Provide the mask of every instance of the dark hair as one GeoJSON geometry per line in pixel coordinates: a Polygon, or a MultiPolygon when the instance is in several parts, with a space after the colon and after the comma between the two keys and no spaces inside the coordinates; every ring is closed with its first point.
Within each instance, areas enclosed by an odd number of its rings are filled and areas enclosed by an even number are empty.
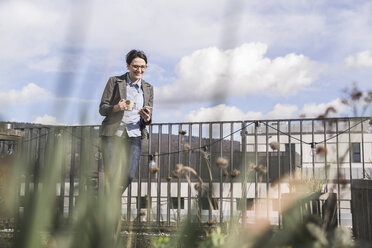
{"type": "Polygon", "coordinates": [[[143,59],[146,63],[147,65],[147,58],[144,52],[140,50],[136,50],[135,49],[131,50],[131,51],[127,53],[126,58],[126,62],[129,66],[133,60],[133,59],[138,58],[139,58],[143,59]]]}

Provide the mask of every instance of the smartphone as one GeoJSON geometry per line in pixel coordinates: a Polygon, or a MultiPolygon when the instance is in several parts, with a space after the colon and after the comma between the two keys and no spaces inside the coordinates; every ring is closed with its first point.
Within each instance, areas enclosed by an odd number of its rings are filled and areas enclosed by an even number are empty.
{"type": "Polygon", "coordinates": [[[144,106],[143,109],[145,112],[149,114],[149,112],[147,108],[152,109],[152,107],[150,106],[144,106]]]}

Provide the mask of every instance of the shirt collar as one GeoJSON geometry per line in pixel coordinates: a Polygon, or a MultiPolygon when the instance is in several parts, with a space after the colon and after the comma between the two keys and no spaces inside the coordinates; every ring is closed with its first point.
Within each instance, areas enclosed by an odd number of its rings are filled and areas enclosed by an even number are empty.
{"type": "Polygon", "coordinates": [[[135,84],[132,82],[129,76],[129,73],[127,73],[127,78],[126,76],[127,81],[127,85],[128,83],[131,87],[132,86],[141,88],[141,83],[142,79],[139,79],[137,83],[135,84]]]}

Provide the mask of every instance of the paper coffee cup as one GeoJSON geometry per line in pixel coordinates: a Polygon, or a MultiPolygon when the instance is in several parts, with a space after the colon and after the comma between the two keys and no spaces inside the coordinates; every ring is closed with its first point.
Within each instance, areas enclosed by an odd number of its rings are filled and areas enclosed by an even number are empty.
{"type": "Polygon", "coordinates": [[[132,111],[134,106],[134,101],[130,100],[126,100],[127,110],[132,111]]]}

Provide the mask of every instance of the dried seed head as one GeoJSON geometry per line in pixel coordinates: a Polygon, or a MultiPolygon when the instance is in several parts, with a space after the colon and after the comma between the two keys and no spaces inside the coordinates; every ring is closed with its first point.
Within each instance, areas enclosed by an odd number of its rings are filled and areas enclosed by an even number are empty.
{"type": "Polygon", "coordinates": [[[265,166],[261,165],[255,167],[257,168],[255,169],[258,173],[265,174],[267,173],[267,170],[265,166]]]}
{"type": "Polygon", "coordinates": [[[209,158],[209,154],[207,152],[203,151],[202,153],[205,160],[208,160],[209,158]]]}
{"type": "Polygon", "coordinates": [[[269,144],[272,150],[278,150],[279,152],[280,148],[280,144],[278,142],[274,141],[270,142],[269,144]]]}
{"type": "Polygon", "coordinates": [[[194,173],[192,174],[197,175],[196,171],[192,168],[188,166],[183,166],[181,170],[181,172],[184,176],[185,175],[189,173],[194,173]]]}
{"type": "Polygon", "coordinates": [[[171,182],[173,178],[172,177],[168,177],[167,180],[169,182],[171,182]]]}
{"type": "Polygon", "coordinates": [[[176,169],[177,171],[181,171],[183,167],[183,164],[176,164],[176,169]]]}
{"type": "Polygon", "coordinates": [[[201,189],[201,185],[198,183],[194,185],[194,189],[197,191],[200,191],[201,189]]]}
{"type": "Polygon", "coordinates": [[[217,223],[213,220],[209,220],[207,223],[208,226],[212,226],[216,224],[217,223]]]}
{"type": "Polygon", "coordinates": [[[319,155],[323,156],[327,155],[327,148],[324,146],[317,146],[316,150],[316,154],[319,155]]]}
{"type": "Polygon", "coordinates": [[[257,166],[253,163],[249,163],[249,167],[248,165],[249,169],[255,169],[257,166]]]}
{"type": "Polygon", "coordinates": [[[184,145],[184,150],[189,150],[190,149],[190,145],[187,143],[185,144],[184,145]]]}
{"type": "Polygon", "coordinates": [[[152,167],[151,169],[150,167],[150,171],[153,175],[154,174],[158,173],[159,169],[158,167],[152,167]]]}
{"type": "Polygon", "coordinates": [[[176,164],[176,167],[174,171],[173,170],[173,175],[178,178],[181,174],[182,168],[183,168],[183,164],[176,164]]]}
{"type": "Polygon", "coordinates": [[[220,158],[217,158],[216,163],[217,167],[224,169],[226,169],[228,166],[228,160],[222,157],[218,157],[220,158]]]}
{"type": "Polygon", "coordinates": [[[230,172],[232,178],[234,178],[238,176],[239,176],[240,172],[239,170],[235,169],[232,171],[231,170],[231,174],[230,172]]]}
{"type": "Polygon", "coordinates": [[[324,115],[327,116],[332,112],[335,113],[337,113],[337,110],[333,107],[331,106],[327,108],[324,115]]]}
{"type": "Polygon", "coordinates": [[[144,210],[140,210],[139,215],[141,216],[145,216],[146,215],[146,211],[144,210]]]}
{"type": "Polygon", "coordinates": [[[179,133],[180,135],[184,135],[188,132],[185,130],[180,130],[179,133]]]}
{"type": "Polygon", "coordinates": [[[335,184],[340,183],[342,189],[345,189],[347,186],[347,180],[345,180],[345,174],[340,171],[336,174],[338,174],[337,177],[337,179],[334,179],[335,183],[335,184]]]}
{"type": "Polygon", "coordinates": [[[172,175],[176,178],[180,177],[181,176],[181,172],[183,167],[183,164],[176,164],[176,166],[175,170],[172,171],[172,175]]]}
{"type": "Polygon", "coordinates": [[[174,170],[172,172],[173,177],[178,178],[180,177],[180,171],[174,170]]]}
{"type": "Polygon", "coordinates": [[[351,93],[350,94],[351,99],[354,101],[359,101],[359,100],[362,96],[363,95],[361,91],[355,86],[353,87],[355,88],[353,88],[351,93]]]}

